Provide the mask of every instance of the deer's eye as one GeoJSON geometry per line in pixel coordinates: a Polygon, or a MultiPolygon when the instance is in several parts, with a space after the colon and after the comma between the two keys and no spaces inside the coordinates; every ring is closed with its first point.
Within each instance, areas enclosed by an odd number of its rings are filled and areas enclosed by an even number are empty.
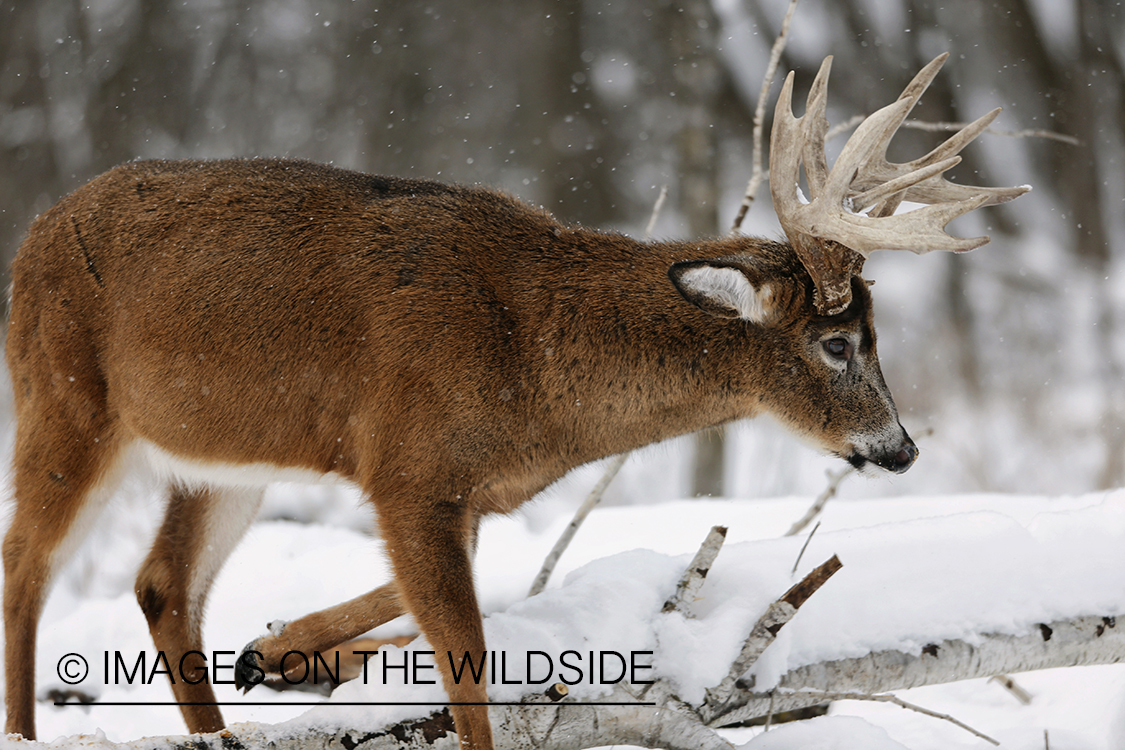
{"type": "Polygon", "coordinates": [[[834,358],[843,361],[851,360],[852,354],[852,345],[846,338],[839,337],[824,340],[821,344],[827,353],[834,358]]]}

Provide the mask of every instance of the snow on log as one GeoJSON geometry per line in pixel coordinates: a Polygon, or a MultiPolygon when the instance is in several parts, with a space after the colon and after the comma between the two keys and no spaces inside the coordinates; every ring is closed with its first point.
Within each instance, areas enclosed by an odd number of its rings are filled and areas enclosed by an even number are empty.
{"type": "Polygon", "coordinates": [[[773,643],[782,627],[794,617],[799,609],[828,579],[843,567],[838,556],[834,556],[815,569],[773,604],[756,624],[747,638],[740,653],[732,664],[728,674],[720,684],[707,691],[705,704],[699,708],[706,723],[726,709],[736,688],[737,681],[758,659],[769,645],[773,643]]]}
{"type": "MultiPolygon", "coordinates": [[[[490,695],[494,701],[541,703],[490,708],[503,746],[549,750],[619,743],[657,748],[726,747],[713,728],[768,714],[780,712],[825,701],[824,693],[875,693],[1055,667],[1125,662],[1125,626],[1118,626],[1114,602],[1125,601],[1125,574],[1117,563],[1125,527],[1125,491],[1088,498],[989,502],[1006,512],[980,512],[956,499],[941,500],[943,515],[818,533],[809,549],[816,556],[838,553],[848,564],[804,604],[749,674],[738,665],[729,701],[705,694],[738,662],[748,634],[784,591],[807,592],[810,586],[793,587],[792,562],[801,544],[797,538],[723,544],[723,552],[687,605],[668,614],[661,611],[692,558],[636,549],[597,559],[571,573],[562,585],[493,613],[486,621],[488,642],[500,656],[510,653],[515,685],[491,679],[490,695]],[[608,695],[587,675],[557,704],[541,694],[548,684],[531,684],[521,656],[535,649],[556,655],[570,648],[592,663],[593,653],[645,654],[638,684],[619,683],[608,695]],[[592,706],[598,701],[633,705],[592,706]]],[[[227,732],[199,737],[168,737],[115,745],[103,736],[72,736],[66,746],[138,748],[454,748],[447,715],[408,716],[430,708],[383,710],[389,701],[442,703],[441,687],[359,680],[343,685],[322,706],[279,725],[233,723],[227,732]]],[[[721,515],[696,526],[700,536],[717,520],[736,528],[761,516],[761,505],[725,503],[721,515]]],[[[296,530],[266,526],[259,543],[276,547],[296,530]]],[[[148,696],[138,692],[102,692],[98,702],[148,696]]],[[[404,653],[388,648],[381,657],[393,666],[404,663],[404,653]]],[[[62,654],[75,646],[59,641],[46,648],[62,654]]],[[[668,507],[667,519],[682,517],[682,506],[668,507]]],[[[49,748],[49,744],[23,743],[14,747],[49,748]]]]}

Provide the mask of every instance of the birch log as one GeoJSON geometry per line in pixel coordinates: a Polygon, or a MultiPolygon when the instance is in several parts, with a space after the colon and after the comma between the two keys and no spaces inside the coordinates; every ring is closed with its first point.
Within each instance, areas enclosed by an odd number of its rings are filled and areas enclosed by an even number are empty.
{"type": "MultiPolygon", "coordinates": [[[[860,658],[834,661],[800,667],[785,674],[773,696],[773,711],[779,713],[824,701],[822,693],[875,693],[1009,673],[1058,667],[1125,662],[1125,627],[1118,628],[1114,618],[1091,616],[1039,625],[1026,635],[984,635],[976,646],[957,640],[928,645],[916,654],[885,650],[860,658]],[[818,691],[802,694],[803,688],[818,691]]],[[[731,746],[710,728],[767,715],[770,711],[771,693],[738,686],[723,712],[705,724],[694,710],[677,703],[668,686],[659,682],[644,694],[644,699],[661,697],[667,706],[590,706],[551,702],[538,695],[526,706],[495,706],[491,711],[498,746],[523,750],[578,750],[599,745],[622,744],[671,750],[726,750],[731,746]]],[[[267,747],[282,750],[456,750],[457,743],[446,711],[406,722],[391,727],[337,730],[310,729],[297,732],[264,725],[241,724],[211,735],[154,738],[114,744],[101,737],[88,737],[85,746],[102,750],[226,750],[267,747]]],[[[47,743],[8,740],[13,748],[49,750],[47,743]]],[[[620,687],[606,700],[629,700],[632,696],[620,687]]]]}
{"type": "MultiPolygon", "coordinates": [[[[818,663],[792,670],[781,678],[774,700],[776,712],[792,710],[823,702],[822,696],[799,692],[804,689],[828,692],[876,693],[1049,668],[1119,663],[1125,660],[1125,627],[1118,628],[1115,617],[1090,616],[1038,625],[1025,635],[983,634],[976,646],[962,640],[948,640],[925,646],[918,654],[891,650],[876,652],[863,657],[818,663]]],[[[710,720],[713,727],[768,715],[771,693],[750,688],[741,688],[727,704],[728,710],[710,720]]]]}

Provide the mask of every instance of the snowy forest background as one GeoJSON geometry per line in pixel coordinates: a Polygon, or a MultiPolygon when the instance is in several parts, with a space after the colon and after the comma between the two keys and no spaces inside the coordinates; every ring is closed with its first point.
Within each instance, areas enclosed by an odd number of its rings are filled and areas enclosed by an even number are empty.
{"type": "MultiPolygon", "coordinates": [[[[279,155],[310,158],[365,171],[499,186],[570,221],[640,235],[662,184],[671,191],[655,235],[689,238],[728,231],[750,171],[752,113],[768,54],[787,4],[781,0],[487,0],[438,0],[414,3],[305,0],[245,3],[216,0],[5,0],[0,3],[0,253],[5,271],[31,219],[69,191],[112,165],[131,159],[279,155]]],[[[916,69],[943,50],[953,55],[915,115],[931,121],[967,121],[1001,104],[1000,130],[1044,129],[1075,137],[1079,146],[1051,139],[984,136],[953,175],[966,183],[1035,186],[1029,197],[954,224],[955,234],[991,233],[993,244],[966,257],[876,257],[867,265],[875,290],[883,366],[909,431],[921,434],[922,459],[911,473],[891,483],[851,482],[852,495],[987,490],[1073,493],[1121,485],[1125,476],[1125,283],[1125,8],[1107,0],[804,0],[780,69],[796,69],[799,97],[825,54],[836,55],[829,105],[833,124],[891,102],[916,69]]],[[[819,490],[827,463],[766,424],[756,424],[688,440],[636,463],[610,497],[638,500],[694,494],[768,496],[819,490]]],[[[904,160],[928,150],[941,135],[905,130],[890,155],[904,160]]],[[[779,237],[764,185],[744,230],[779,237]]]]}
{"type": "MultiPolygon", "coordinates": [[[[826,612],[806,628],[838,646],[895,647],[890,636],[918,643],[1083,614],[1121,614],[1120,536],[1125,517],[1121,492],[1065,498],[1125,484],[1125,6],[1110,0],[800,0],[780,70],[796,70],[800,102],[823,56],[835,54],[828,113],[833,125],[893,101],[916,70],[943,50],[952,56],[914,114],[925,121],[968,121],[1001,104],[1000,131],[1045,130],[1071,139],[986,135],[969,148],[952,179],[977,185],[1032,185],[1035,191],[1008,205],[976,212],[951,227],[962,236],[990,233],[993,243],[966,256],[878,253],[870,262],[882,364],[906,426],[922,447],[918,465],[901,477],[846,482],[829,513],[810,556],[844,549],[849,572],[899,575],[900,585],[868,581],[819,595],[826,612]],[[884,640],[839,637],[840,612],[884,633],[884,640]],[[870,614],[877,602],[904,622],[870,614]],[[940,614],[964,619],[943,631],[940,614]],[[892,503],[861,499],[908,495],[892,503]],[[1004,496],[947,495],[1000,491],[1004,496]],[[850,540],[851,529],[875,528],[850,540]]],[[[787,0],[442,0],[415,2],[167,0],[0,0],[0,282],[33,216],[101,171],[129,159],[288,155],[370,172],[496,185],[569,221],[641,235],[662,185],[670,191],[654,235],[676,239],[728,232],[750,174],[752,111],[787,0]]],[[[707,495],[754,499],[604,510],[592,516],[555,578],[596,557],[639,546],[674,555],[691,550],[711,523],[731,524],[731,540],[777,550],[776,586],[761,585],[757,546],[715,600],[751,613],[786,583],[792,552],[779,537],[843,463],[814,454],[764,421],[654,447],[629,460],[608,493],[608,503],[629,504],[707,495]]],[[[268,493],[265,517],[316,520],[321,526],[267,522],[250,535],[216,587],[208,643],[237,646],[260,632],[262,617],[291,616],[355,595],[368,578],[338,573],[341,558],[363,572],[378,565],[369,516],[351,489],[287,486],[268,493]]],[[[130,488],[61,581],[45,620],[38,685],[49,685],[57,653],[148,644],[131,581],[161,511],[145,488],[130,488]],[[95,543],[110,525],[116,532],[113,556],[95,543]]],[[[578,471],[519,516],[484,526],[478,583],[489,621],[524,598],[529,577],[601,467],[578,471]]],[[[1125,736],[1125,679],[1118,665],[1022,676],[1038,701],[1025,709],[995,708],[1030,733],[1021,747],[1039,748],[1041,727],[1067,724],[1108,740],[1069,747],[1110,748],[1125,736]]],[[[119,721],[117,739],[178,730],[174,709],[153,716],[44,711],[49,732],[66,735],[119,721]]],[[[964,699],[956,714],[969,721],[993,706],[988,686],[921,688],[964,699]]],[[[890,158],[905,160],[925,152],[945,135],[908,130],[897,136],[890,158]]],[[[781,237],[764,184],[743,230],[781,237]]],[[[608,588],[610,603],[641,590],[648,562],[608,588]]],[[[561,596],[545,604],[547,629],[566,619],[574,605],[561,596]]],[[[6,395],[0,399],[0,456],[11,438],[6,395]]],[[[913,747],[960,747],[937,734],[913,747]]],[[[912,737],[933,733],[927,718],[912,737]]],[[[163,683],[145,695],[167,698],[163,683]]],[[[235,716],[277,721],[273,713],[235,716]]]]}

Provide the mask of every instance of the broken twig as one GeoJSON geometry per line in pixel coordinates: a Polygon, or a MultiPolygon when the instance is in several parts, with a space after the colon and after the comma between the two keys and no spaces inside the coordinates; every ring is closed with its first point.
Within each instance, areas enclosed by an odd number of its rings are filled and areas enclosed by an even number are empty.
{"type": "Polygon", "coordinates": [[[709,533],[681,578],[674,593],[663,605],[662,612],[682,611],[687,617],[691,615],[683,608],[694,600],[725,540],[727,528],[722,526],[713,526],[709,533]]]}
{"type": "Polygon", "coordinates": [[[838,556],[834,556],[811,572],[800,582],[792,587],[779,599],[773,602],[751,630],[738,657],[734,661],[726,677],[717,686],[707,690],[705,703],[700,710],[706,724],[723,710],[735,690],[738,679],[754,664],[769,645],[773,643],[782,627],[790,621],[802,605],[833,575],[843,567],[838,556]]]}
{"type": "Polygon", "coordinates": [[[795,575],[800,562],[812,539],[818,529],[819,529],[820,523],[819,521],[813,528],[807,537],[798,555],[790,575],[795,575]]]}
{"type": "Polygon", "coordinates": [[[1001,674],[990,677],[989,682],[996,682],[1004,688],[1018,701],[1023,705],[1029,705],[1032,700],[1032,696],[1010,676],[1005,674],[1001,674]]]}

